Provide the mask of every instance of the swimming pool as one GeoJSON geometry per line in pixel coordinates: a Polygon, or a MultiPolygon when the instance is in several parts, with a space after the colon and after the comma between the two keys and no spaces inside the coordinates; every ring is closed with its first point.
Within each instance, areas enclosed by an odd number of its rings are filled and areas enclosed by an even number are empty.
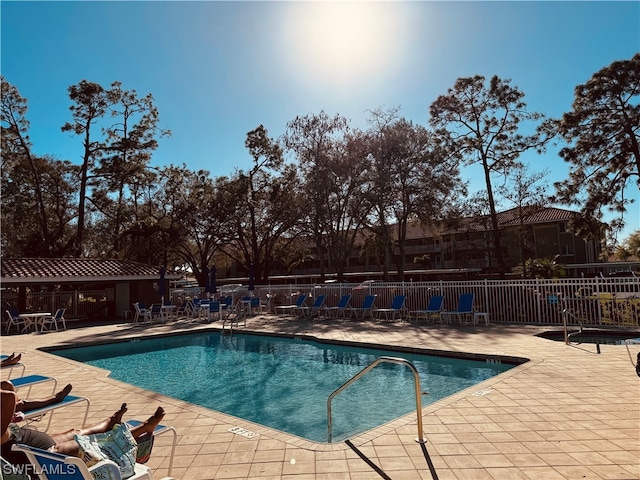
{"type": "MultiPolygon", "coordinates": [[[[54,354],[109,370],[113,378],[165,395],[219,411],[317,442],[327,442],[327,399],[332,392],[380,356],[389,355],[412,361],[419,373],[422,390],[429,393],[422,396],[423,406],[434,402],[512,368],[516,363],[505,363],[495,359],[487,361],[421,355],[410,353],[325,343],[294,338],[244,334],[224,335],[219,332],[203,332],[198,334],[176,335],[50,351],[54,354]]],[[[336,397],[332,403],[333,441],[340,441],[390,421],[415,410],[416,401],[413,373],[408,366],[384,363],[376,367],[336,397]]]]}

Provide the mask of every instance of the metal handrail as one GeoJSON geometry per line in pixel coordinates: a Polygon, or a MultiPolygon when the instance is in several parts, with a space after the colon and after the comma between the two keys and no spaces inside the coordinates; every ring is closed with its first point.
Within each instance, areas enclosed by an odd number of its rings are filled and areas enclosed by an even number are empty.
{"type": "Polygon", "coordinates": [[[564,328],[564,332],[565,344],[569,344],[569,338],[573,335],[582,333],[583,329],[583,324],[580,318],[579,318],[574,314],[567,308],[562,309],[562,315],[564,328]],[[574,332],[568,333],[568,328],[567,317],[571,316],[577,322],[579,326],[579,330],[574,332]]]}
{"type": "Polygon", "coordinates": [[[426,439],[424,439],[421,409],[422,409],[420,382],[419,374],[413,363],[405,359],[397,357],[381,356],[376,359],[370,364],[342,385],[329,395],[327,402],[328,434],[328,442],[331,443],[332,439],[332,418],[331,403],[334,397],[369,371],[382,362],[401,364],[408,366],[412,371],[414,375],[416,399],[416,408],[418,428],[418,438],[414,439],[419,443],[426,443],[426,439]]]}

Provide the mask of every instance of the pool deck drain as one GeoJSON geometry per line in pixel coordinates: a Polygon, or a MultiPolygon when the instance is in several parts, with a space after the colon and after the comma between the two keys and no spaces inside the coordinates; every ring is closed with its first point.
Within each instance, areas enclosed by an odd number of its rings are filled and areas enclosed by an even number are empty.
{"type": "MultiPolygon", "coordinates": [[[[22,352],[27,374],[56,376],[59,385],[73,383],[73,394],[90,398],[89,424],[111,415],[123,401],[128,403],[127,418],[146,418],[161,404],[167,412],[163,423],[177,428],[178,440],[172,476],[180,480],[216,479],[365,480],[380,478],[372,464],[394,480],[423,480],[435,478],[475,480],[640,479],[640,383],[624,346],[602,345],[601,355],[534,336],[544,329],[531,326],[483,326],[458,328],[400,322],[383,323],[326,321],[300,322],[290,317],[263,316],[248,319],[247,326],[236,331],[310,335],[326,339],[495,355],[497,351],[509,356],[528,357],[531,361],[422,409],[426,445],[417,444],[415,412],[350,440],[358,454],[344,442],[330,445],[316,443],[107,378],[106,371],[36,350],[41,347],[130,339],[160,334],[187,332],[215,327],[219,324],[202,325],[181,320],[165,324],[140,326],[129,323],[79,327],[60,332],[2,336],[2,353],[22,352]],[[252,438],[231,431],[234,427],[257,434],[252,438]]],[[[166,476],[171,448],[169,440],[157,438],[149,465],[156,479],[166,476]]],[[[83,409],[71,406],[55,412],[50,431],[66,430],[82,421],[83,409]]],[[[31,397],[41,396],[34,386],[31,397]]]]}

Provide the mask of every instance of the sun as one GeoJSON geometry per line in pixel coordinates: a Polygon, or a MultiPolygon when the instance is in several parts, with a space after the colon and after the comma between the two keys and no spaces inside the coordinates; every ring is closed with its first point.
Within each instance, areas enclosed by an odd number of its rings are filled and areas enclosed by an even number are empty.
{"type": "Polygon", "coordinates": [[[286,33],[286,47],[289,57],[291,70],[302,76],[308,81],[330,82],[339,85],[350,85],[375,75],[380,74],[394,63],[394,55],[398,53],[401,25],[398,16],[389,3],[367,2],[305,2],[292,4],[284,26],[286,33]]]}

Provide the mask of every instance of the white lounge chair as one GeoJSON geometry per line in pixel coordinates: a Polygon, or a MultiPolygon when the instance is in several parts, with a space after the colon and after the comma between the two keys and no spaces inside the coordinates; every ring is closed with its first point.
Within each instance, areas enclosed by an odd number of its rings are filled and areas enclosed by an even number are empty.
{"type": "MultiPolygon", "coordinates": [[[[89,468],[81,458],[53,453],[33,447],[21,444],[16,444],[12,446],[12,450],[21,452],[25,454],[32,465],[40,480],[51,480],[59,478],[63,478],[66,480],[94,480],[94,475],[98,478],[104,478],[116,480],[122,480],[119,468],[114,462],[108,461],[102,461],[95,465],[89,468]]],[[[136,463],[134,475],[129,477],[130,480],[152,480],[151,470],[147,467],[136,463]]]]}

